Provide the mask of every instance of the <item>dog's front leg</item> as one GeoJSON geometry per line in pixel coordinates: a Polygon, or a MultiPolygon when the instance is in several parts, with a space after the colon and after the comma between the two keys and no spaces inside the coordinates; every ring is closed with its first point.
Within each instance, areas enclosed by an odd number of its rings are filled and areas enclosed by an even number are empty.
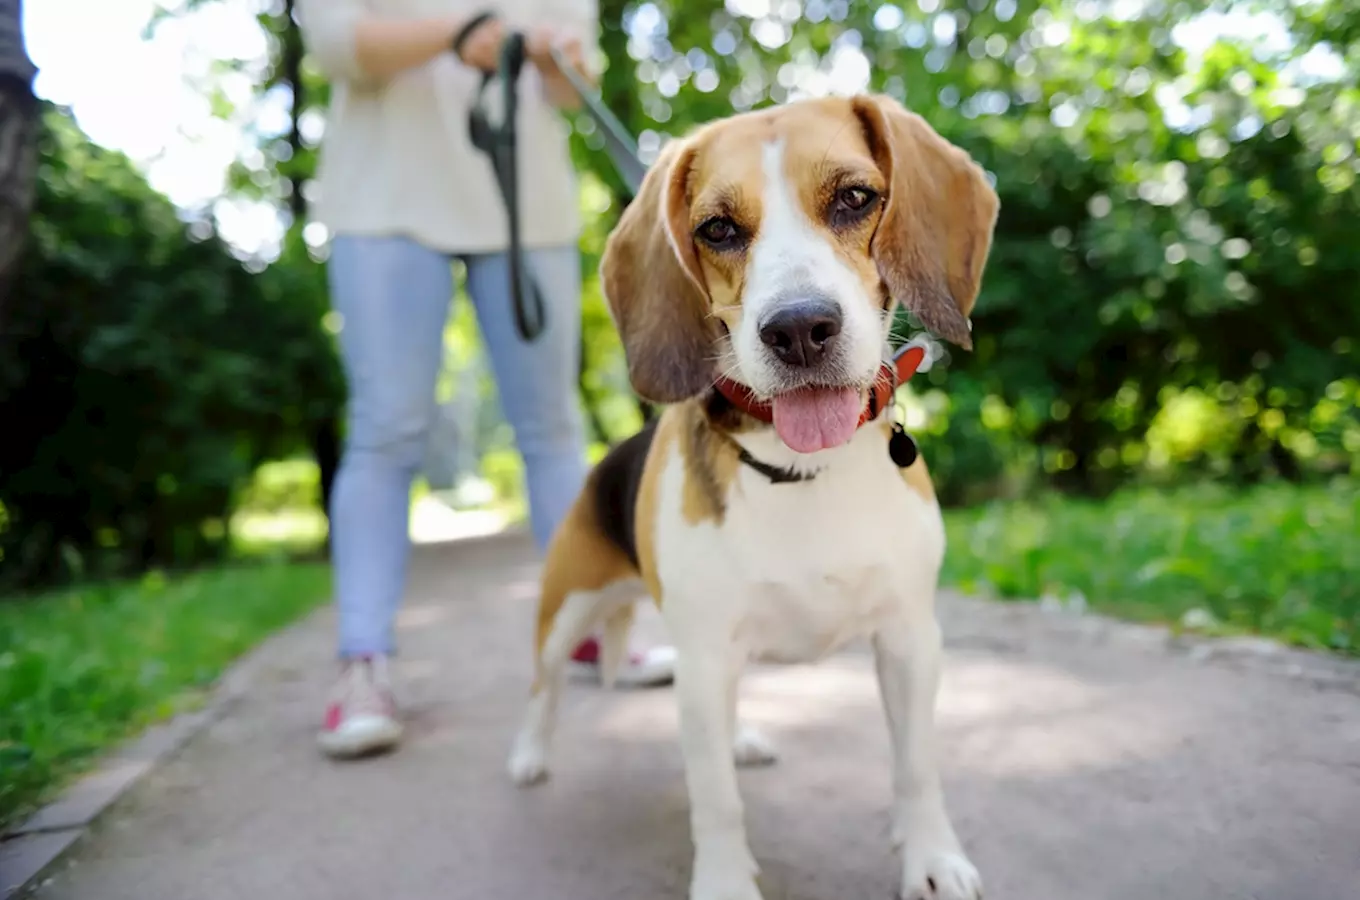
{"type": "Polygon", "coordinates": [[[982,895],[979,873],[964,854],[946,810],[935,749],[934,712],[942,650],[941,630],[932,612],[903,614],[880,630],[873,638],[877,673],[889,727],[894,763],[894,843],[903,849],[902,900],[974,900],[982,895]]]}
{"type": "Polygon", "coordinates": [[[758,869],[747,844],[742,801],[737,784],[732,703],[740,662],[735,648],[721,639],[719,629],[701,628],[702,639],[684,640],[688,628],[672,627],[677,647],[676,689],[680,708],[680,734],[691,812],[691,826],[695,851],[690,900],[762,900],[754,880],[758,869]]]}

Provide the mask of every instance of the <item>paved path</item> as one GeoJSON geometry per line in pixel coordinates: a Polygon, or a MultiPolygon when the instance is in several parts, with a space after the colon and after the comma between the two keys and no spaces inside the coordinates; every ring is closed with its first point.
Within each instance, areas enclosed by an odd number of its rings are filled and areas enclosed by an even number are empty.
{"type": "MultiPolygon", "coordinates": [[[[332,620],[328,611],[277,638],[265,651],[248,692],[232,709],[114,807],[36,895],[44,900],[364,900],[389,896],[398,900],[684,900],[689,850],[685,799],[671,692],[612,693],[577,685],[565,697],[553,780],[533,792],[516,791],[503,776],[504,755],[527,688],[535,569],[523,539],[495,539],[418,549],[412,595],[401,622],[405,694],[414,716],[410,743],[394,757],[340,766],[319,759],[310,740],[330,666],[332,620]]],[[[948,597],[944,622],[951,650],[939,711],[949,796],[958,828],[987,882],[989,899],[1355,900],[1360,897],[1360,694],[1354,668],[1330,670],[1340,684],[1268,671],[1273,658],[1244,663],[1169,650],[1157,632],[948,597]]],[[[814,668],[754,671],[745,686],[745,709],[782,747],[780,765],[740,775],[767,900],[889,900],[898,870],[887,848],[887,739],[867,653],[857,648],[814,668]]]]}

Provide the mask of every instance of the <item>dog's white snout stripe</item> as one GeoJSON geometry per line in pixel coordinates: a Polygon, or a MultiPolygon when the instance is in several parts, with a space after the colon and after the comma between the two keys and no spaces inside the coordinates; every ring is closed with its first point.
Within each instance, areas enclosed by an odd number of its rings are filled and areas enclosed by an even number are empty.
{"type": "Polygon", "coordinates": [[[883,331],[876,304],[870,300],[857,274],[839,257],[826,226],[814,220],[800,203],[793,178],[785,169],[785,145],[782,139],[768,142],[762,149],[762,173],[760,225],[748,259],[746,284],[743,297],[743,324],[734,337],[733,346],[741,376],[757,391],[771,393],[781,385],[780,363],[762,333],[779,312],[810,302],[824,302],[837,309],[837,367],[857,376],[870,377],[879,365],[883,331]]]}

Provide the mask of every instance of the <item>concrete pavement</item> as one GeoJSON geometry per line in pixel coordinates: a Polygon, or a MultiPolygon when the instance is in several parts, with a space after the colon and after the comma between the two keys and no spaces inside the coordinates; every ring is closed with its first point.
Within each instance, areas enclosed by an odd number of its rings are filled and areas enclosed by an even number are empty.
{"type": "MultiPolygon", "coordinates": [[[[504,759],[528,687],[536,566],[525,538],[500,537],[417,549],[410,598],[401,618],[403,700],[411,715],[408,744],[396,755],[354,764],[334,764],[319,757],[311,740],[332,666],[330,610],[281,635],[268,647],[238,702],[114,806],[36,892],[41,900],[356,900],[388,896],[402,900],[684,900],[691,852],[672,692],[606,692],[579,684],[566,691],[550,782],[529,792],[515,789],[504,775],[504,759]]],[[[1357,900],[1360,896],[1360,669],[1303,654],[1230,653],[1230,644],[1178,651],[1157,631],[948,596],[942,600],[949,654],[938,716],[949,799],[958,831],[986,880],[988,897],[1027,900],[1184,898],[1188,900],[1357,900]]],[[[780,764],[740,775],[766,900],[889,900],[899,869],[888,847],[888,743],[867,650],[858,646],[817,667],[753,670],[745,683],[743,712],[780,745],[780,764]]]]}

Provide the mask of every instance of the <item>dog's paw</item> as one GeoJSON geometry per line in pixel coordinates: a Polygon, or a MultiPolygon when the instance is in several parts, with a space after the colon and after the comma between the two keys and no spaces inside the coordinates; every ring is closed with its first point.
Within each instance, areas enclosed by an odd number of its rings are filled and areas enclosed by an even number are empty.
{"type": "Polygon", "coordinates": [[[537,741],[517,741],[508,761],[507,769],[512,781],[520,787],[528,787],[545,781],[549,774],[545,750],[537,741]]]}
{"type": "Polygon", "coordinates": [[[732,877],[724,878],[710,877],[701,879],[697,877],[691,886],[690,900],[764,900],[753,877],[744,873],[733,873],[732,877]]]}
{"type": "Polygon", "coordinates": [[[734,757],[736,765],[742,767],[754,767],[771,765],[777,761],[778,755],[774,747],[760,731],[746,726],[739,726],[734,744],[734,757]]]}
{"type": "Polygon", "coordinates": [[[721,842],[711,845],[696,853],[692,880],[690,888],[690,900],[763,900],[755,879],[759,867],[744,844],[721,842]]]}
{"type": "Polygon", "coordinates": [[[904,878],[901,900],[979,900],[982,896],[982,880],[977,870],[962,852],[934,852],[917,856],[910,853],[904,869],[904,878]]]}
{"type": "Polygon", "coordinates": [[[691,900],[764,900],[753,880],[748,879],[746,882],[712,890],[706,889],[701,892],[697,889],[691,892],[691,900]]]}

